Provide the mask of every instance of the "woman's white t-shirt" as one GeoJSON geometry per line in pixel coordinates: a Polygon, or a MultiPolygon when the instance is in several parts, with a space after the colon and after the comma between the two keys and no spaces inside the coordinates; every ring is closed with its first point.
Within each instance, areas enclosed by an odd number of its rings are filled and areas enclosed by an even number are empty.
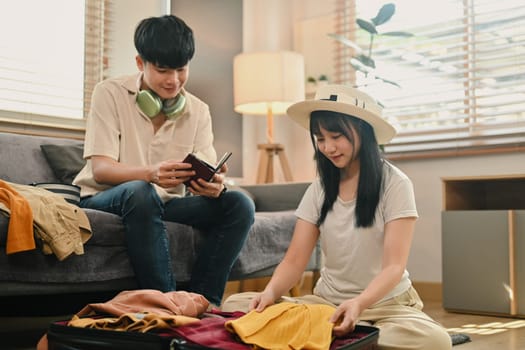
{"type": "MultiPolygon", "coordinates": [[[[385,161],[383,186],[373,226],[365,228],[355,228],[355,200],[345,202],[338,197],[322,225],[319,227],[323,266],[320,273],[320,277],[314,289],[315,294],[337,305],[348,299],[355,297],[361,293],[381,270],[384,240],[384,228],[386,223],[393,220],[406,217],[418,217],[412,182],[401,170],[385,161]]],[[[319,178],[308,187],[296,211],[297,217],[313,224],[317,224],[324,197],[324,192],[319,178]]],[[[411,285],[408,272],[405,270],[400,282],[383,300],[399,295],[408,289],[411,285]]]]}

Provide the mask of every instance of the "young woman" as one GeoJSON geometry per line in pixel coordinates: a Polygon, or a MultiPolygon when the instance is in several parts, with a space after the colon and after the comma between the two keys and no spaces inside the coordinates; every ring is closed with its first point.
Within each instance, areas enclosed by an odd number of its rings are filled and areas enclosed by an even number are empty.
{"type": "Polygon", "coordinates": [[[329,85],[318,90],[315,99],[297,103],[288,109],[288,116],[310,131],[319,176],[309,187],[296,211],[297,221],[294,234],[287,253],[262,293],[243,293],[232,296],[225,301],[223,310],[260,311],[277,302],[298,282],[319,239],[323,254],[323,266],[313,294],[292,299],[296,302],[329,304],[337,308],[330,319],[335,337],[352,331],[358,322],[366,322],[380,328],[379,344],[381,349],[451,349],[451,340],[445,329],[422,311],[422,302],[412,286],[406,269],[417,213],[412,183],[404,173],[382,157],[379,145],[387,143],[395,136],[395,129],[381,117],[382,108],[371,97],[356,89],[339,85],[329,85]]]}

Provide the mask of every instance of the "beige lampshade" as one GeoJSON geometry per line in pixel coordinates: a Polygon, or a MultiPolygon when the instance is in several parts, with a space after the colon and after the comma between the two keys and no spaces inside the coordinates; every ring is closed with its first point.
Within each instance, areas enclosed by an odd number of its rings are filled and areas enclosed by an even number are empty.
{"type": "Polygon", "coordinates": [[[243,53],[234,57],[234,110],[239,113],[246,114],[267,115],[269,107],[273,114],[285,114],[288,107],[293,103],[304,100],[305,96],[304,60],[301,54],[289,51],[278,51],[274,52],[263,52],[243,53]]]}

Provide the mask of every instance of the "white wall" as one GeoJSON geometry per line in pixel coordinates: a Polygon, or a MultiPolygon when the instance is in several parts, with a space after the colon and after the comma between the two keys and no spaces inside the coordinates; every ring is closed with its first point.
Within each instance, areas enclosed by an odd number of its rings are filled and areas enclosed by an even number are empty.
{"type": "MultiPolygon", "coordinates": [[[[332,12],[333,1],[301,0],[243,0],[243,52],[281,50],[294,50],[294,29],[297,22],[305,18],[309,18],[317,14],[324,15],[332,12]]],[[[274,138],[276,143],[284,144],[286,155],[293,172],[293,181],[308,181],[314,178],[315,168],[312,160],[313,152],[308,132],[295,124],[285,116],[275,115],[274,120],[274,138]]],[[[245,115],[243,121],[243,176],[245,184],[255,182],[258,161],[257,144],[265,143],[266,121],[264,117],[245,115]]],[[[274,169],[277,183],[283,181],[283,175],[279,164],[276,160],[274,169]]]]}
{"type": "MultiPolygon", "coordinates": [[[[441,251],[441,224],[442,192],[441,177],[516,174],[525,174],[525,154],[521,153],[512,154],[494,155],[403,161],[393,162],[398,166],[411,178],[415,186],[416,198],[420,218],[417,223],[415,236],[408,267],[413,281],[426,282],[442,282],[441,251]]],[[[244,51],[259,49],[290,49],[294,47],[300,50],[304,48],[305,42],[294,44],[290,36],[297,28],[306,23],[323,23],[318,28],[322,38],[322,31],[327,30],[325,18],[333,12],[334,1],[302,0],[244,0],[244,51]],[[277,28],[283,32],[276,33],[277,28]]],[[[311,180],[314,175],[312,156],[312,149],[307,132],[298,127],[285,117],[275,118],[276,130],[276,141],[284,144],[289,157],[295,181],[311,180]]],[[[245,182],[254,182],[257,159],[255,143],[264,142],[264,118],[254,119],[246,118],[243,129],[244,175],[245,182]]],[[[325,44],[315,38],[306,50],[309,54],[305,58],[306,69],[315,74],[323,67],[318,62],[326,62],[329,66],[332,58],[325,48],[325,44]],[[320,50],[314,50],[317,42],[320,50]],[[315,56],[309,52],[318,52],[315,56]]]]}
{"type": "Polygon", "coordinates": [[[219,157],[230,150],[233,154],[228,163],[228,178],[241,178],[243,160],[242,151],[242,117],[233,110],[233,57],[242,50],[242,0],[229,0],[225,1],[209,0],[172,0],[171,12],[181,18],[193,29],[195,41],[195,54],[190,64],[190,73],[186,87],[189,91],[207,103],[211,114],[214,137],[214,146],[219,157]]]}
{"type": "Polygon", "coordinates": [[[111,29],[113,31],[110,56],[111,64],[110,62],[109,77],[113,77],[130,74],[137,72],[135,60],[136,52],[133,41],[133,36],[137,23],[144,18],[152,16],[158,16],[166,14],[168,10],[167,6],[168,2],[165,0],[150,0],[146,1],[138,0],[114,0],[112,9],[114,14],[114,20],[111,29]]]}

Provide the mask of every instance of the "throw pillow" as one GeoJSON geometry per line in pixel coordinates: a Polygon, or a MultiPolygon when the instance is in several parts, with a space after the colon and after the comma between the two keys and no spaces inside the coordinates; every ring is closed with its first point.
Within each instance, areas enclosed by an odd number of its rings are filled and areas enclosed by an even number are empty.
{"type": "Polygon", "coordinates": [[[75,177],[85,164],[85,160],[83,158],[83,144],[77,144],[62,145],[54,144],[42,144],[40,147],[48,163],[56,176],[62,183],[71,184],[75,177]]]}
{"type": "Polygon", "coordinates": [[[80,201],[80,187],[75,185],[69,184],[47,183],[35,183],[30,185],[42,188],[46,190],[57,194],[63,197],[66,201],[70,203],[78,206],[80,201]]]}

